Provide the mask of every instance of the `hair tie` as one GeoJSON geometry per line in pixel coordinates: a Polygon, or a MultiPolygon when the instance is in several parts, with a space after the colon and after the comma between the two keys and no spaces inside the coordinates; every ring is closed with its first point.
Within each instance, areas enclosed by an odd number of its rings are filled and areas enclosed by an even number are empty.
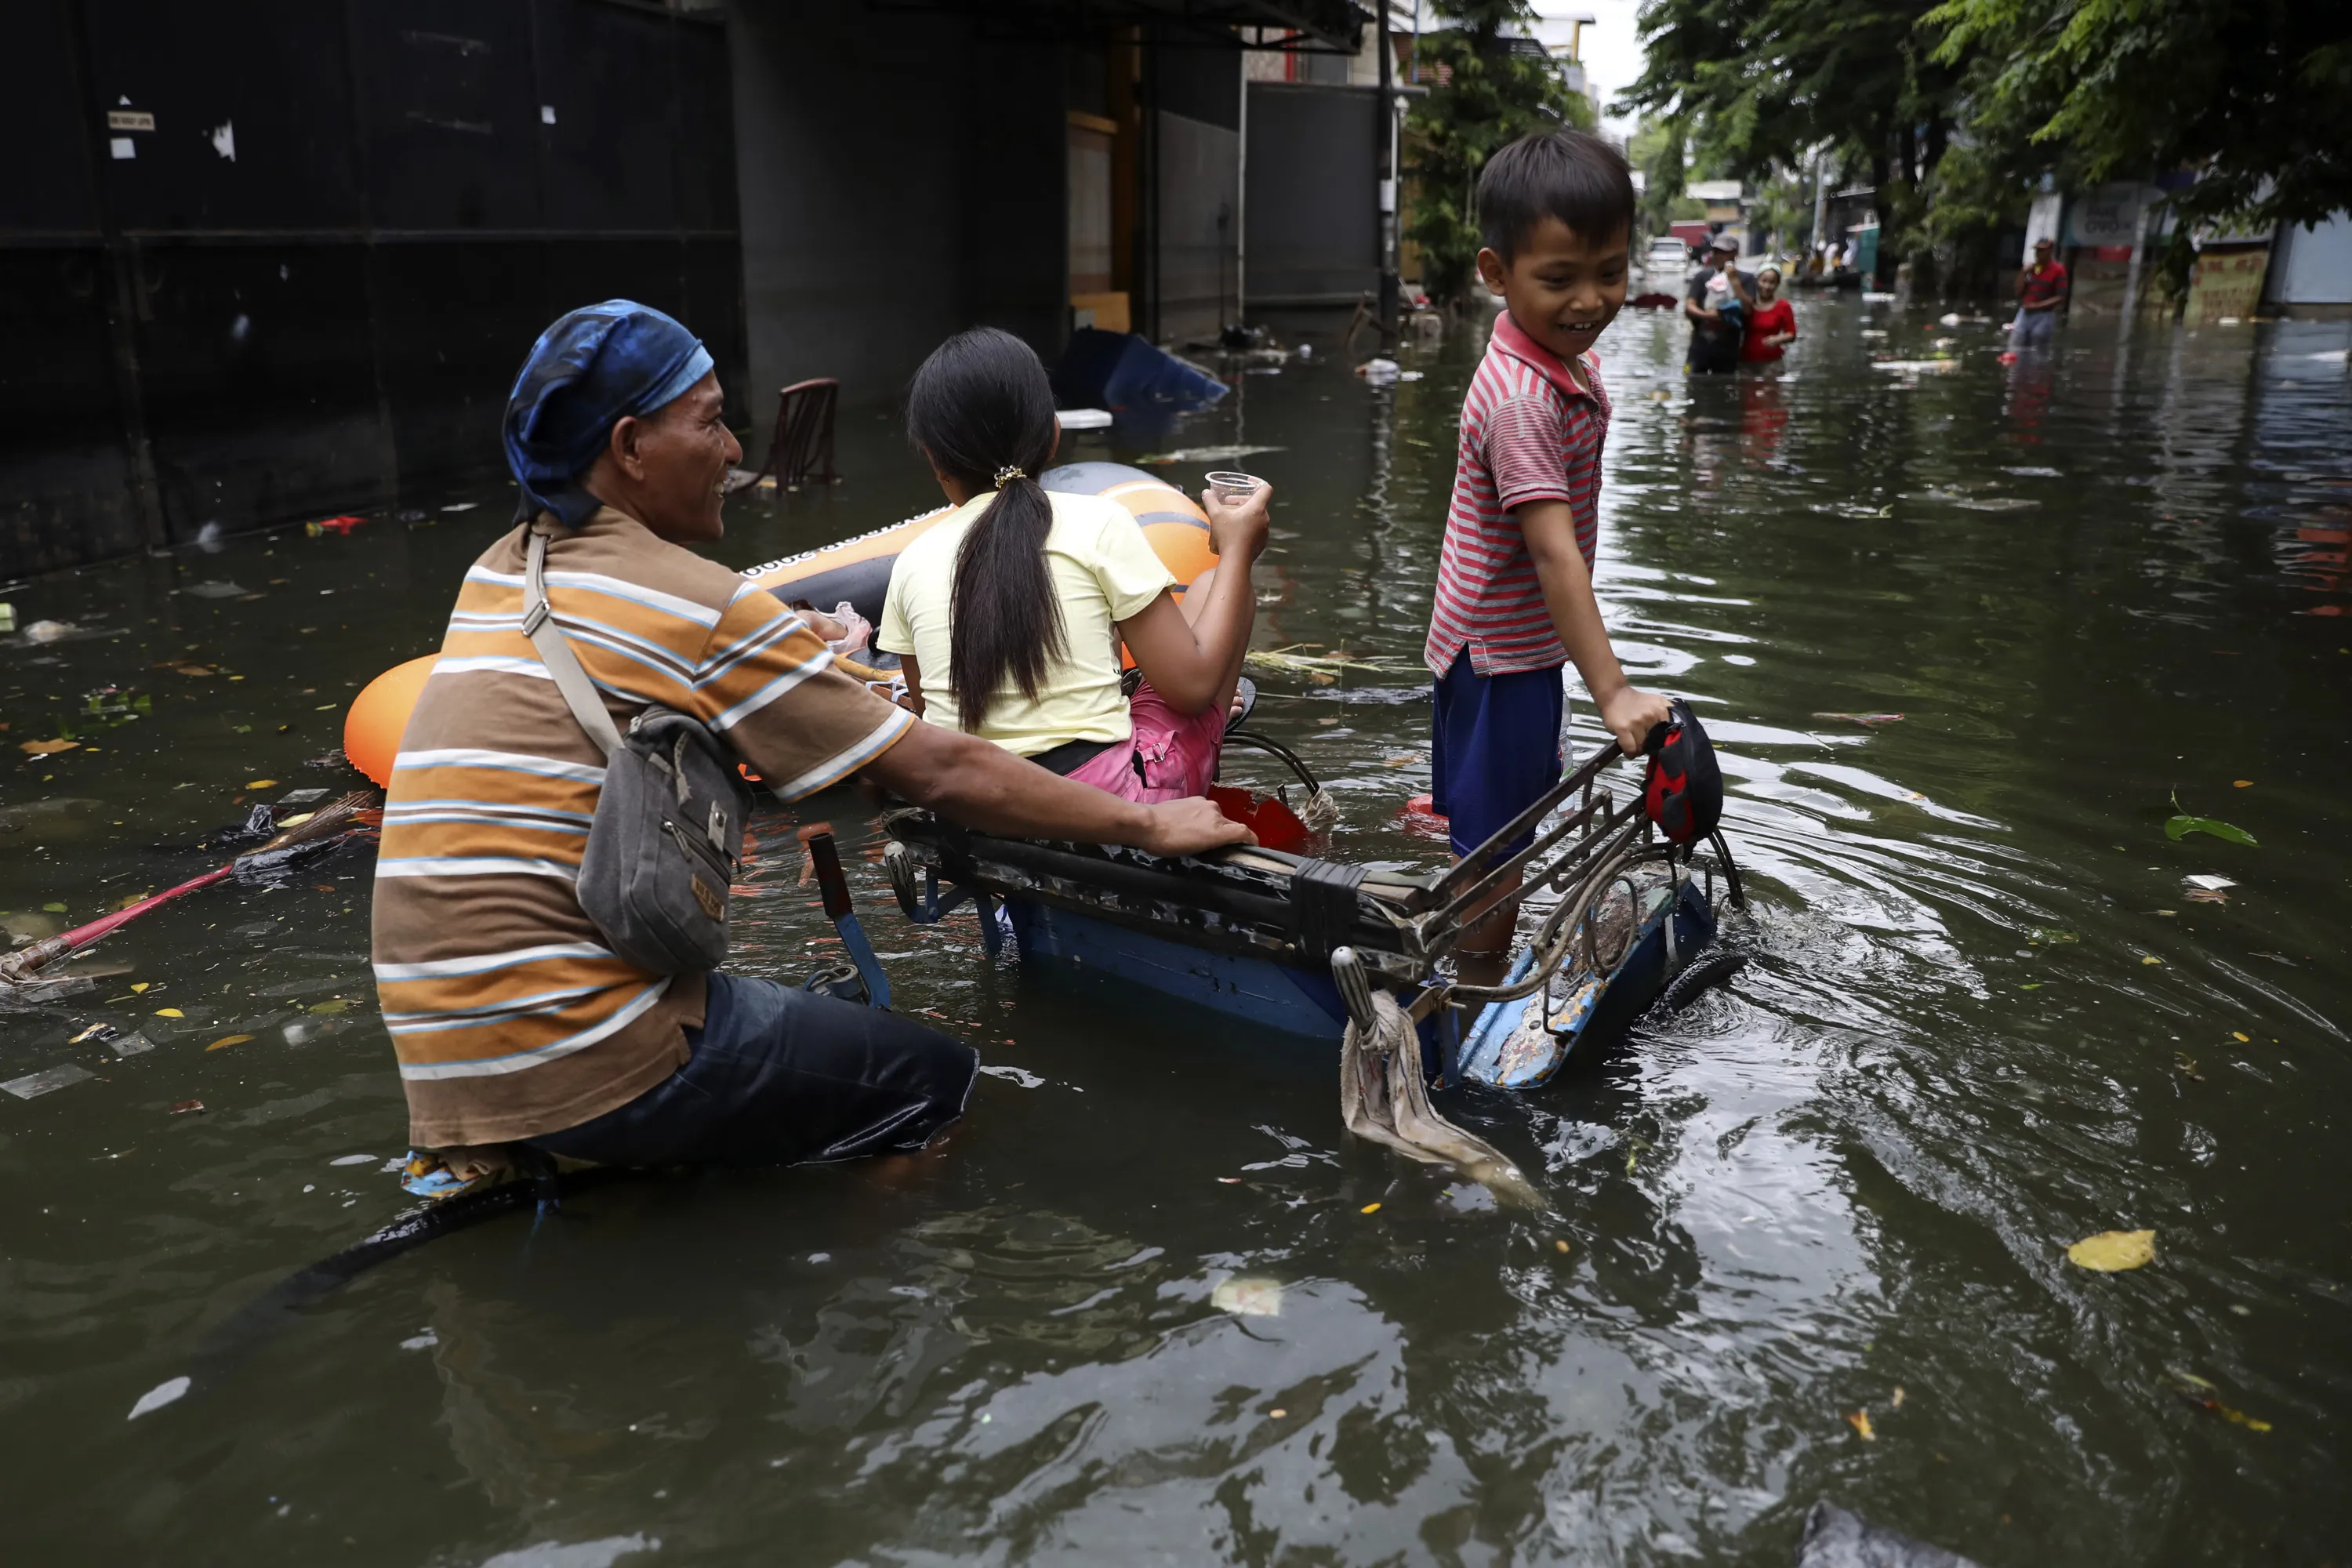
{"type": "Polygon", "coordinates": [[[1013,479],[1026,478],[1024,470],[1019,465],[1008,464],[996,470],[993,477],[995,485],[1000,489],[1013,479]]]}

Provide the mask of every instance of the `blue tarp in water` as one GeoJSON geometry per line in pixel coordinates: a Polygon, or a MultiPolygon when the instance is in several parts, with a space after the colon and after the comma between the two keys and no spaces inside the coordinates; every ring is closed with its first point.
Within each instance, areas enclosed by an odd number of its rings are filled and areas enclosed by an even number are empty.
{"type": "Polygon", "coordinates": [[[1224,383],[1155,347],[1141,335],[1081,329],[1074,332],[1053,378],[1057,399],[1064,406],[1088,405],[1118,410],[1157,405],[1196,406],[1218,401],[1229,390],[1224,383]]]}

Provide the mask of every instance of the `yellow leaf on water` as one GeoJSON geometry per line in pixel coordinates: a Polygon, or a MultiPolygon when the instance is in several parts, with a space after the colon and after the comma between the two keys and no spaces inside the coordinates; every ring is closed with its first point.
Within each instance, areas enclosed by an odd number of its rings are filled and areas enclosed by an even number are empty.
{"type": "Polygon", "coordinates": [[[1892,1403],[1894,1407],[1900,1408],[1906,1401],[1906,1392],[1903,1386],[1897,1385],[1893,1389],[1892,1403]]]}
{"type": "Polygon", "coordinates": [[[151,987],[152,983],[141,982],[131,984],[131,990],[134,994],[142,993],[151,987]]]}
{"type": "Polygon", "coordinates": [[[313,1015],[334,1015],[342,1013],[349,1008],[350,1004],[347,1000],[337,998],[312,1005],[307,1010],[313,1015]]]}
{"type": "Polygon", "coordinates": [[[214,1042],[206,1047],[207,1051],[219,1049],[249,1041],[256,1037],[249,1034],[233,1034],[214,1042]]]}
{"type": "Polygon", "coordinates": [[[2251,1037],[2242,1032],[2232,1030],[2232,1037],[2242,1043],[2251,1043],[2251,1037]]]}
{"type": "Polygon", "coordinates": [[[1845,1418],[1864,1442],[1874,1441],[1874,1430],[1866,1411],[1859,1410],[1848,1415],[1845,1418]]]}
{"type": "Polygon", "coordinates": [[[156,1016],[178,1018],[184,1016],[182,1010],[175,1008],[165,1008],[157,1010],[156,1016]]]}
{"type": "Polygon", "coordinates": [[[2161,964],[2163,961],[2158,957],[2153,955],[2144,956],[2141,961],[2144,965],[2157,965],[2161,964]]]}
{"type": "Polygon", "coordinates": [[[1369,1215],[1375,1213],[1382,1206],[1381,1203],[1375,1202],[1362,1206],[1359,1213],[1369,1215]]]}
{"type": "Polygon", "coordinates": [[[25,742],[20,743],[20,749],[26,752],[36,755],[47,755],[58,753],[77,748],[80,742],[63,739],[25,742]]]}
{"type": "Polygon", "coordinates": [[[2154,1229],[2131,1231],[2110,1231],[2089,1237],[2072,1245],[2066,1252],[2071,1262],[2087,1269],[2105,1272],[2126,1270],[2139,1268],[2154,1259],[2154,1229]]]}
{"type": "Polygon", "coordinates": [[[249,782],[247,788],[252,789],[263,789],[276,787],[278,781],[272,779],[257,779],[249,782]]]}
{"type": "Polygon", "coordinates": [[[1562,1254],[1569,1254],[1571,1250],[1570,1243],[1563,1238],[1555,1240],[1555,1247],[1557,1251],[1562,1254]]]}

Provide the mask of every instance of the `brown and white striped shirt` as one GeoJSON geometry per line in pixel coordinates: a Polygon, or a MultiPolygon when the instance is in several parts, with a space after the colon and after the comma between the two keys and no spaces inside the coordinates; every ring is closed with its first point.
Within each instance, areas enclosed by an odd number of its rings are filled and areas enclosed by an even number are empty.
{"type": "MultiPolygon", "coordinates": [[[[655,977],[611,954],[573,890],[604,775],[604,754],[580,726],[522,631],[524,530],[500,538],[467,572],[436,664],[405,730],[388,789],[373,905],[373,972],[410,1105],[413,1142],[426,1149],[507,1142],[569,1128],[628,1102],[687,1060],[683,1029],[703,1020],[704,976],[655,977]]],[[[652,702],[702,718],[783,798],[795,799],[843,779],[889,748],[914,721],[840,670],[817,634],[772,595],[607,507],[550,542],[546,575],[551,610],[621,729],[652,702]]]]}

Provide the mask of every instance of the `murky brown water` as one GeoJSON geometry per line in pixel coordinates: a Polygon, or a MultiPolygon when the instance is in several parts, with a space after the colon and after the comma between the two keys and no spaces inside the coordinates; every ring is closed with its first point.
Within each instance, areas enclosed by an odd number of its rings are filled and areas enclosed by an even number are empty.
{"type": "MultiPolygon", "coordinates": [[[[281,893],[214,890],[108,943],[109,984],[76,1005],[0,1019],[0,1079],[71,1063],[95,1075],[29,1101],[0,1096],[0,1537],[8,1561],[188,1563],[1782,1563],[1818,1495],[1993,1563],[2343,1562],[2352,1415],[2352,983],[2346,979],[2352,410],[2342,325],[2063,336],[2055,366],[2000,368],[1990,331],[1801,302],[1806,338],[1782,376],[1685,387],[1673,322],[1627,317],[1604,345],[1617,402],[1601,579],[1635,677],[1693,697],[1723,750],[1758,912],[1735,987],[1528,1099],[1454,1100],[1455,1112],[1541,1174],[1551,1218],[1494,1211],[1477,1190],[1341,1142],[1330,1056],[989,969],[966,926],[914,933],[865,865],[866,913],[907,1005],[948,1017],[994,1065],[947,1158],[898,1186],[857,1167],[630,1184],[432,1245],[264,1333],[223,1339],[241,1307],[404,1206],[383,1163],[404,1149],[402,1103],[366,979],[367,866],[339,860],[281,893]],[[2102,1276],[2066,1262],[2072,1240],[2152,1227],[2154,1263],[2102,1276]],[[1212,1299],[1234,1276],[1279,1282],[1279,1315],[1235,1315],[1212,1299]],[[2171,795],[2262,842],[2165,837],[2171,795]],[[1959,369],[1906,378],[1867,367],[1955,338],[1959,369]],[[68,1042],[97,1019],[143,1030],[148,1054],[68,1042]],[[142,1393],[185,1374],[185,1398],[127,1421],[142,1393]],[[2191,875],[2229,877],[2224,903],[2191,899],[2191,875]]],[[[76,921],[212,863],[189,845],[255,799],[347,776],[317,766],[358,683],[434,644],[458,574],[509,503],[500,496],[426,496],[344,538],[289,534],[11,588],[21,622],[57,617],[106,635],[0,652],[0,905],[15,930],[76,921]],[[27,758],[19,745],[71,731],[79,750],[27,758]]],[[[1288,366],[1150,445],[1255,444],[1282,500],[1259,639],[1410,658],[1420,646],[1468,346],[1408,359],[1426,379],[1374,391],[1334,365],[1288,366]]],[[[1424,695],[1414,681],[1262,679],[1264,727],[1328,773],[1348,810],[1337,854],[1425,860],[1393,813],[1426,784],[1424,695]]],[[[726,556],[744,563],[904,516],[932,500],[887,424],[859,416],[836,493],[740,510],[726,556]]],[[[779,852],[738,939],[745,968],[797,976],[826,932],[779,852]]],[[[806,813],[864,821],[847,795],[806,813]]]]}

